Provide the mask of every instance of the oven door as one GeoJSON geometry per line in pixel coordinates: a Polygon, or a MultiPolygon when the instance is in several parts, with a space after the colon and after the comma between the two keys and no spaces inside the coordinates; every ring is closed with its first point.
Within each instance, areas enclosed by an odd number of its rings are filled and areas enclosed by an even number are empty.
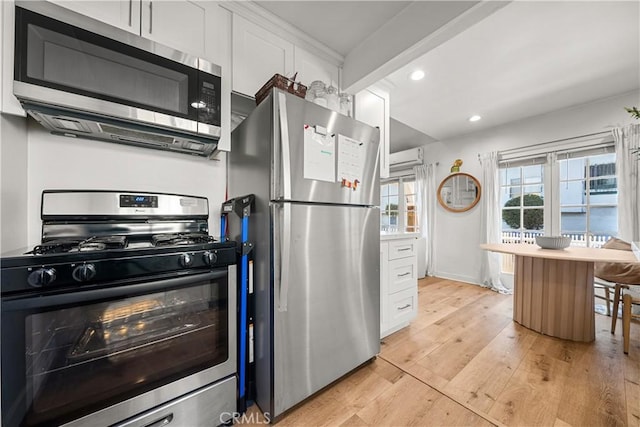
{"type": "Polygon", "coordinates": [[[222,379],[234,376],[236,371],[236,266],[204,273],[73,292],[17,298],[2,300],[1,344],[2,348],[2,426],[56,425],[77,420],[86,425],[109,425],[130,417],[222,379]]]}

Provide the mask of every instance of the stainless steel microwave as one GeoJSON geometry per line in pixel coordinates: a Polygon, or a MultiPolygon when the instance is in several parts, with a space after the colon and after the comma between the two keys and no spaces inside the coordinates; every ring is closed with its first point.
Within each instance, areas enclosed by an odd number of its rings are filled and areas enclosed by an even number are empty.
{"type": "Polygon", "coordinates": [[[197,57],[186,54],[48,2],[16,1],[15,16],[15,36],[14,93],[27,113],[54,134],[88,138],[210,157],[216,149],[221,130],[221,68],[197,57]]]}

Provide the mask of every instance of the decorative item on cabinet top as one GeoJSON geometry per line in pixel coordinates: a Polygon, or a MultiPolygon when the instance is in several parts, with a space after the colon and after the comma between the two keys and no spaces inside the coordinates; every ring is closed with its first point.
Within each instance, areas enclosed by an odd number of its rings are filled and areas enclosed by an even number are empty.
{"type": "Polygon", "coordinates": [[[276,74],[264,84],[261,88],[255,95],[256,105],[260,104],[268,95],[273,87],[290,92],[291,93],[304,99],[307,92],[307,86],[295,81],[297,75],[297,71],[292,78],[288,78],[280,74],[276,74]]]}
{"type": "Polygon", "coordinates": [[[330,84],[328,85],[319,80],[313,81],[308,87],[297,80],[296,82],[297,72],[290,78],[277,73],[266,83],[261,88],[255,95],[256,105],[260,104],[269,94],[274,87],[288,92],[329,109],[349,117],[353,116],[352,108],[353,104],[352,100],[352,96],[346,93],[339,93],[337,88],[330,84]]]}
{"type": "Polygon", "coordinates": [[[325,84],[323,81],[315,80],[311,84],[307,93],[305,99],[316,104],[337,112],[348,117],[353,117],[352,108],[352,96],[346,93],[339,93],[338,89],[332,84],[325,84]]]}

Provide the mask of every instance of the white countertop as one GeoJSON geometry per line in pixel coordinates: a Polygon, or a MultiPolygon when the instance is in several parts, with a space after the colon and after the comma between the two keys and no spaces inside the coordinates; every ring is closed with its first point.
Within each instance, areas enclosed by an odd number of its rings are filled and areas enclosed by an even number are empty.
{"type": "Polygon", "coordinates": [[[421,237],[421,234],[417,232],[381,232],[380,235],[380,241],[399,239],[417,238],[421,237]]]}

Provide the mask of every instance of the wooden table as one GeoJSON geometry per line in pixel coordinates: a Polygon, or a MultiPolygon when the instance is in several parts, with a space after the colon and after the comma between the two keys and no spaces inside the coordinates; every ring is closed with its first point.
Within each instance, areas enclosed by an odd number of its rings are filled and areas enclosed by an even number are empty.
{"type": "Polygon", "coordinates": [[[594,285],[594,262],[639,263],[632,251],[573,247],[559,250],[543,249],[531,244],[480,244],[481,248],[490,251],[515,255],[513,319],[521,325],[543,334],[568,340],[588,342],[595,340],[594,285]]]}

